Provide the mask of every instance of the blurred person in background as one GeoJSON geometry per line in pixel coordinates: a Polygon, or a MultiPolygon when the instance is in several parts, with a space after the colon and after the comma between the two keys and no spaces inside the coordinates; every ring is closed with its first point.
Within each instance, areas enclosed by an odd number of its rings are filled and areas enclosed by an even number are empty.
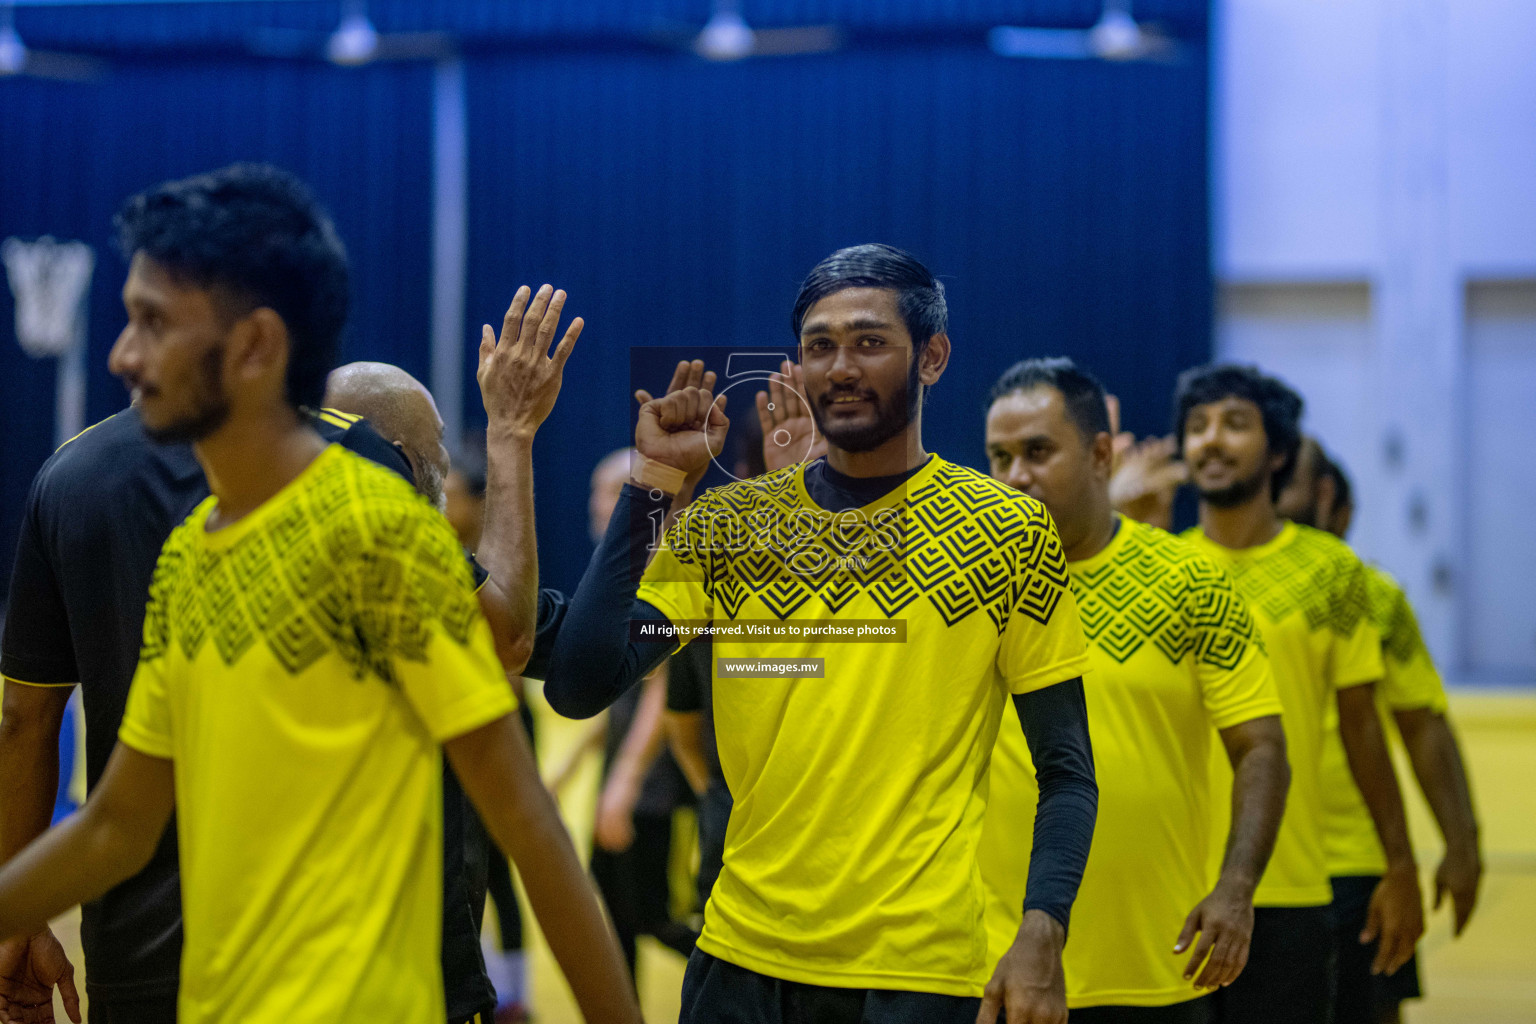
{"type": "MultiPolygon", "coordinates": [[[[1201,1024],[1212,1019],[1209,991],[1231,983],[1244,969],[1253,928],[1253,895],[1276,841],[1289,779],[1279,697],[1255,622],[1228,574],[1180,538],[1115,514],[1109,492],[1114,437],[1101,384],[1067,358],[1023,360],[1004,372],[991,391],[984,427],[991,476],[1045,504],[1061,535],[1089,646],[1092,684],[1086,689],[1102,808],[1064,957],[1070,1019],[1085,1024],[1201,1024]],[[1235,780],[1231,787],[1211,785],[1212,738],[1218,738],[1235,780]],[[1213,802],[1231,800],[1231,827],[1225,840],[1212,830],[1213,802]],[[1222,866],[1213,888],[1208,867],[1214,857],[1222,866]]],[[[1003,948],[1016,928],[1024,884],[1016,853],[1029,849],[1035,775],[1022,731],[1005,721],[993,756],[988,810],[979,857],[988,891],[987,924],[993,951],[1003,948]]]]}
{"type": "MultiPolygon", "coordinates": [[[[691,954],[698,934],[687,922],[672,919],[670,867],[673,853],[673,816],[677,809],[694,803],[691,785],[666,746],[665,714],[672,660],[659,667],[613,703],[605,720],[598,721],[551,779],[557,792],[570,782],[582,757],[591,750],[602,751],[602,778],[596,811],[590,869],[607,906],[632,973],[636,963],[638,937],[648,934],[686,958],[691,954]]],[[[590,478],[589,529],[595,544],[603,536],[629,471],[630,448],[613,451],[598,463],[590,478]]]]}
{"type": "Polygon", "coordinates": [[[1293,781],[1274,854],[1255,895],[1255,925],[1248,966],[1234,983],[1216,994],[1217,1019],[1242,1024],[1315,1024],[1331,1020],[1336,980],[1323,785],[1325,719],[1335,704],[1350,772],[1363,796],[1386,855],[1387,868],[1370,896],[1364,938],[1380,940],[1370,970],[1390,975],[1408,961],[1423,930],[1422,898],[1400,794],[1375,709],[1374,690],[1383,673],[1379,636],[1370,613],[1365,567],[1343,542],[1327,533],[1280,519],[1274,504],[1293,474],[1300,442],[1301,397],[1284,384],[1247,366],[1209,365],[1185,371],[1178,379],[1174,419],[1180,450],[1200,499],[1200,523],[1182,536],[1230,572],[1258,621],[1279,690],[1293,781]]]}
{"type": "MultiPolygon", "coordinates": [[[[1445,841],[1445,853],[1435,873],[1435,909],[1450,895],[1454,916],[1454,934],[1459,936],[1475,910],[1482,870],[1478,827],[1461,750],[1449,721],[1445,691],[1401,585],[1387,572],[1369,563],[1366,567],[1369,607],[1380,636],[1384,674],[1375,694],[1386,735],[1399,737],[1445,841]]],[[[1362,942],[1370,897],[1386,869],[1386,857],[1361,794],[1350,773],[1335,714],[1327,716],[1323,755],[1323,788],[1326,817],[1325,849],[1334,895],[1333,910],[1339,977],[1334,1012],[1334,1024],[1397,1024],[1402,1001],[1422,995],[1416,956],[1393,974],[1372,974],[1376,942],[1362,942]]],[[[1351,485],[1342,467],[1312,437],[1303,438],[1295,474],[1278,499],[1277,512],[1292,521],[1329,532],[1345,540],[1354,509],[1351,485]]]]}
{"type": "MultiPolygon", "coordinates": [[[[528,988],[524,930],[520,904],[507,858],[492,844],[486,844],[486,892],[496,912],[498,948],[487,950],[486,970],[496,993],[495,1024],[515,1024],[528,1018],[531,998],[528,988]]],[[[444,512],[467,552],[477,551],[485,523],[487,475],[484,433],[466,438],[455,454],[444,481],[444,512]]],[[[523,685],[523,678],[541,678],[564,601],[563,595],[546,589],[540,591],[539,630],[534,652],[521,676],[510,679],[520,701],[519,716],[528,735],[530,747],[537,754],[535,719],[523,685]]]]}

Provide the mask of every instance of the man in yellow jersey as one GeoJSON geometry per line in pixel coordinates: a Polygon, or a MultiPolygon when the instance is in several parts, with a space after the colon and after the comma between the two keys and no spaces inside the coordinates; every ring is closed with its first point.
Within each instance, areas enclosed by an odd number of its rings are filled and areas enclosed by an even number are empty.
{"type": "MultiPolygon", "coordinates": [[[[1474,910],[1481,873],[1478,828],[1460,748],[1448,722],[1446,694],[1402,587],[1385,570],[1367,564],[1367,587],[1373,619],[1381,636],[1384,673],[1377,695],[1387,736],[1398,733],[1445,840],[1445,854],[1436,872],[1436,908],[1448,892],[1454,905],[1454,930],[1458,936],[1474,910]]],[[[1391,975],[1371,975],[1375,943],[1361,943],[1369,897],[1386,867],[1385,856],[1360,793],[1349,773],[1335,715],[1329,716],[1324,744],[1323,780],[1326,817],[1325,852],[1334,892],[1334,921],[1339,970],[1334,1023],[1393,1024],[1400,1019],[1400,1002],[1421,996],[1416,957],[1391,975]]],[[[1295,475],[1276,503],[1280,513],[1293,521],[1327,530],[1344,540],[1354,507],[1347,475],[1313,438],[1304,438],[1295,475]]]]}
{"type": "Polygon", "coordinates": [[[792,315],[808,404],[828,445],[826,458],[711,490],[686,508],[636,585],[653,527],[686,474],[723,448],[726,423],[720,404],[698,390],[642,403],[632,476],[561,628],[546,694],[562,713],[592,715],[677,647],[674,625],[714,624],[712,698],[721,766],[733,797],[721,872],[706,907],[704,929],[684,981],[681,1021],[800,1024],[994,1024],[1062,1024],[1067,1013],[1059,958],[1092,830],[1096,798],[1080,678],[1088,660],[1059,540],[1046,511],[1033,499],[923,450],[922,395],[939,380],[951,351],[942,284],[915,258],[887,245],[862,245],[838,251],[811,270],[792,315]],[[1010,694],[1039,767],[1041,797],[1020,927],[999,962],[988,958],[977,851],[986,804],[986,769],[1010,694]]]}
{"type": "MultiPolygon", "coordinates": [[[[396,475],[322,440],[299,410],[319,403],[346,313],[346,261],[330,223],[301,182],[271,167],[238,165],[150,190],[128,201],[117,221],[123,250],[132,260],[123,298],[130,317],[112,352],[111,367],[128,383],[147,434],[160,441],[191,440],[212,492],[167,539],[151,585],[143,647],[116,748],[84,809],[22,851],[0,873],[0,936],[28,933],[75,902],[96,897],[150,859],[175,803],[180,843],[184,931],[178,1018],[184,1022],[405,1021],[436,1024],[446,1018],[439,950],[442,909],[440,743],[499,844],[515,857],[588,1019],[638,1021],[621,962],[551,802],[539,784],[461,552],[445,521],[396,475]]],[[[521,425],[531,435],[551,409],[580,321],[575,321],[551,360],[545,353],[564,294],[541,292],[532,310],[541,330],[507,343],[524,370],[521,425]]]]}
{"type": "MultiPolygon", "coordinates": [[[[1067,358],[1023,360],[1005,372],[991,390],[985,442],[992,477],[1043,502],[1058,526],[1089,644],[1090,668],[1085,684],[1100,791],[1100,815],[1064,958],[1071,1021],[1102,1024],[1202,1024],[1211,1018],[1209,990],[1232,982],[1246,963],[1253,918],[1252,898],[1278,833],[1288,779],[1279,700],[1255,623],[1226,573],[1177,537],[1113,513],[1109,490],[1113,440],[1102,385],[1067,358]],[[1233,768],[1232,823],[1214,890],[1210,883],[1212,800],[1228,800],[1227,787],[1214,791],[1209,775],[1213,740],[1218,737],[1233,768]]],[[[987,925],[994,949],[1003,947],[1017,927],[1024,877],[1015,858],[1028,845],[1033,771],[1021,731],[1005,721],[992,762],[991,796],[981,850],[983,878],[989,890],[987,925]]]]}
{"type": "Polygon", "coordinates": [[[1398,788],[1374,707],[1373,686],[1382,676],[1379,637],[1370,616],[1364,567],[1347,546],[1327,533],[1281,520],[1273,503],[1293,472],[1300,436],[1301,399],[1289,387],[1249,366],[1196,367],[1180,376],[1175,403],[1175,428],[1191,480],[1200,493],[1200,525],[1186,534],[1193,544],[1230,572],[1259,624],[1279,692],[1292,781],[1274,854],[1255,895],[1256,915],[1249,964],[1237,981],[1216,995],[1219,1019],[1247,1024],[1278,1022],[1316,1024],[1330,1020],[1335,977],[1330,905],[1332,898],[1324,851],[1324,813],[1321,775],[1323,724],[1329,704],[1336,704],[1351,772],[1366,801],[1387,856],[1388,867],[1370,900],[1366,932],[1381,943],[1371,969],[1389,974],[1405,963],[1423,929],[1421,895],[1398,788]]]}

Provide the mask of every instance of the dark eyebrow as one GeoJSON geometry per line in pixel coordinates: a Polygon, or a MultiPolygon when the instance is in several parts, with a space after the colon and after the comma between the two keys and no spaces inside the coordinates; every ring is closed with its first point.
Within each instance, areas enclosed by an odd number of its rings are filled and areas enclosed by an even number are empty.
{"type": "MultiPolygon", "coordinates": [[[[891,330],[893,325],[877,317],[859,317],[843,325],[846,330],[856,331],[861,330],[891,330]]],[[[802,326],[801,335],[825,333],[832,329],[833,325],[828,321],[818,319],[802,326]]]]}

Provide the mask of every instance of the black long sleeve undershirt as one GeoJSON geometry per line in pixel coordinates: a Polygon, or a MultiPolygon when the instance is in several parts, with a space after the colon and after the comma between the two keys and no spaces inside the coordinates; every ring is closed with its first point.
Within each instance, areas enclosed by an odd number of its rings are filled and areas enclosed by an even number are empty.
{"type": "Polygon", "coordinates": [[[670,497],[652,498],[651,492],[626,484],[620,494],[605,534],[567,608],[549,662],[544,694],[552,707],[564,717],[589,718],[601,712],[663,660],[677,646],[674,640],[632,641],[630,623],[633,619],[667,623],[667,617],[652,605],[635,598],[655,524],[670,509],[670,497]]]}
{"type": "Polygon", "coordinates": [[[1098,792],[1081,677],[1028,693],[1015,695],[1014,702],[1035,767],[1039,795],[1033,832],[1033,851],[1029,866],[1024,911],[1043,910],[1069,930],[1070,911],[1080,884],[1090,849],[1096,819],[1098,792]]]}
{"type": "MultiPolygon", "coordinates": [[[[549,662],[545,695],[558,714],[587,719],[603,710],[675,650],[675,640],[635,640],[630,621],[668,622],[663,612],[635,597],[655,524],[669,510],[671,500],[627,484],[622,490],[608,528],[564,614],[549,662]]],[[[1096,816],[1097,794],[1082,682],[1077,678],[1013,698],[1036,768],[1039,794],[1024,910],[1041,909],[1066,927],[1088,855],[1096,816]]],[[[847,479],[819,461],[806,471],[806,487],[818,504],[832,512],[867,504],[903,481],[910,473],[878,481],[847,479]]]]}

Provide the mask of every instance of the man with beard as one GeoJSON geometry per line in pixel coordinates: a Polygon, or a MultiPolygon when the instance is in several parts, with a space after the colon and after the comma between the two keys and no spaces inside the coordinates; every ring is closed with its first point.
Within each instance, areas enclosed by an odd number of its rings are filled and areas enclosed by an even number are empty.
{"type": "MultiPolygon", "coordinates": [[[[1371,897],[1363,939],[1380,939],[1371,971],[1390,974],[1408,960],[1423,929],[1421,897],[1400,796],[1374,706],[1374,684],[1383,676],[1379,636],[1371,619],[1364,566],[1344,544],[1327,533],[1281,520],[1274,503],[1293,473],[1300,440],[1301,398],[1284,384],[1249,367],[1216,365],[1188,370],[1178,378],[1174,427],[1190,477],[1200,496],[1200,525],[1185,533],[1195,546],[1231,573],[1260,625],[1279,692],[1293,780],[1275,851],[1254,898],[1256,914],[1249,964],[1235,982],[1215,996],[1219,1019],[1244,1024],[1329,1022],[1335,979],[1321,771],[1324,722],[1329,703],[1335,703],[1351,774],[1364,798],[1386,854],[1387,868],[1371,897]]],[[[1218,762],[1225,785],[1231,774],[1218,762]]]]}
{"type": "MultiPolygon", "coordinates": [[[[1385,672],[1376,695],[1386,734],[1398,733],[1447,846],[1435,876],[1435,908],[1450,894],[1454,909],[1454,933],[1459,936],[1475,908],[1481,872],[1478,829],[1461,751],[1448,720],[1446,694],[1401,584],[1381,568],[1367,564],[1367,587],[1372,616],[1380,634],[1385,672]]],[[[1350,775],[1335,715],[1329,714],[1323,752],[1323,781],[1326,818],[1325,851],[1334,894],[1333,911],[1339,974],[1334,1017],[1335,1023],[1396,1024],[1401,1002],[1421,995],[1416,957],[1391,975],[1371,975],[1375,943],[1361,943],[1369,900],[1386,867],[1386,859],[1359,791],[1350,775]]],[[[1345,538],[1354,506],[1346,474],[1313,438],[1303,438],[1295,475],[1280,496],[1276,510],[1290,520],[1345,538]]]]}
{"type": "Polygon", "coordinates": [[[653,527],[688,474],[722,449],[727,425],[721,403],[693,388],[657,401],[642,393],[632,478],[576,594],[556,648],[546,695],[562,714],[593,715],[679,646],[672,627],[713,623],[713,705],[721,766],[733,797],[722,869],[705,910],[705,926],[685,977],[681,1020],[687,1024],[730,1020],[792,1024],[993,1024],[1061,1024],[1066,1018],[1060,951],[1092,833],[1096,797],[1081,678],[1087,659],[1060,541],[1039,502],[923,450],[922,397],[939,379],[951,354],[942,284],[912,256],[885,245],[863,245],[839,251],[816,265],[802,286],[792,315],[807,399],[829,449],[826,458],[711,490],[684,511],[636,585],[653,527]],[[986,771],[1007,696],[1011,694],[1039,772],[1041,794],[1021,924],[996,968],[987,960],[976,854],[986,802],[986,771]],[[861,625],[898,642],[851,642],[861,625]]]}
{"type": "MultiPolygon", "coordinates": [[[[1122,518],[1111,507],[1112,434],[1103,387],[1067,358],[1026,360],[1008,369],[994,386],[985,422],[987,454],[993,477],[1045,503],[1059,529],[1089,644],[1091,670],[1086,695],[1093,732],[1101,811],[1064,961],[1073,1024],[1204,1024],[1211,1019],[1210,991],[1233,982],[1245,966],[1254,918],[1253,895],[1274,845],[1284,807],[1288,777],[1278,695],[1256,625],[1228,575],[1185,542],[1159,529],[1122,518]],[[1216,740],[1236,779],[1232,787],[1212,787],[1210,765],[1216,740]],[[1232,824],[1224,845],[1211,828],[1213,803],[1230,801],[1232,824]],[[1213,887],[1208,868],[1214,855],[1222,867],[1213,887]]],[[[980,855],[988,894],[988,933],[995,949],[1006,944],[1018,922],[1018,900],[1024,881],[1015,858],[1028,845],[1033,771],[1021,732],[1005,721],[992,762],[991,795],[980,855]]]]}
{"type": "MultiPolygon", "coordinates": [[[[140,870],[154,855],[175,804],[185,926],[177,1014],[180,1021],[445,1020],[438,950],[442,908],[439,743],[497,839],[518,862],[582,1008],[593,1020],[639,1020],[620,959],[550,799],[540,786],[462,556],[446,523],[397,476],[326,441],[301,410],[318,405],[346,315],[347,261],[329,221],[300,182],[273,168],[239,165],[149,190],[126,203],[117,223],[130,270],[123,294],[129,322],[113,347],[111,368],[129,384],[145,431],[158,441],[191,442],[211,493],[166,540],[150,588],[139,661],[114,748],[84,809],[16,855],[0,872],[0,936],[27,934],[76,901],[93,899],[140,870]]],[[[526,444],[551,409],[580,320],[547,357],[563,294],[541,291],[529,310],[539,327],[490,348],[519,366],[506,400],[526,444]]],[[[524,289],[507,318],[521,322],[524,289]]]]}

